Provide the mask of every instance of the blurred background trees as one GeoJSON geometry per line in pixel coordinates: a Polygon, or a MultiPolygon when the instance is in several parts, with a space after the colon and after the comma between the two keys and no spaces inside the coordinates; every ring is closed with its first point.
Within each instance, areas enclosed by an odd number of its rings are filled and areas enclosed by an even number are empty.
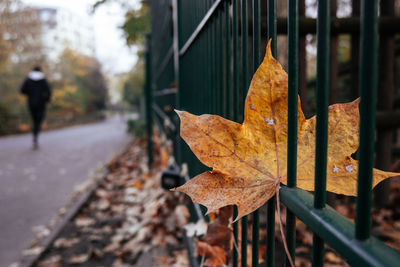
{"type": "Polygon", "coordinates": [[[24,117],[28,116],[26,110],[23,108],[25,103],[24,99],[19,93],[19,88],[22,81],[21,77],[25,77],[35,62],[44,61],[43,47],[40,39],[41,33],[41,22],[37,19],[38,15],[35,9],[25,8],[20,1],[4,0],[0,0],[0,92],[1,96],[0,101],[0,134],[15,131],[19,124],[13,119],[18,115],[24,117]]]}
{"type": "Polygon", "coordinates": [[[126,11],[124,21],[120,27],[126,40],[126,45],[137,48],[138,61],[129,73],[114,74],[104,73],[100,62],[93,56],[83,53],[73,45],[67,46],[57,54],[53,51],[49,51],[48,40],[61,42],[62,32],[44,36],[53,28],[56,21],[50,16],[55,13],[47,8],[29,7],[23,4],[21,0],[0,0],[0,135],[29,130],[29,115],[26,108],[25,98],[18,92],[23,81],[34,65],[40,65],[51,85],[53,93],[46,121],[48,127],[67,125],[103,111],[108,107],[119,110],[125,109],[137,111],[141,101],[144,82],[143,50],[144,34],[149,31],[149,7],[140,1],[133,3],[123,0],[103,0],[96,2],[93,6],[93,13],[101,6],[109,4],[118,4],[126,11]],[[114,102],[115,89],[120,96],[114,102]]]}
{"type": "Polygon", "coordinates": [[[105,109],[107,103],[108,91],[107,81],[102,71],[102,66],[96,58],[82,54],[68,47],[60,54],[56,60],[50,60],[46,52],[46,48],[43,42],[43,34],[47,29],[43,23],[40,9],[24,6],[20,0],[0,0],[0,126],[0,135],[14,132],[25,131],[29,129],[29,120],[24,97],[18,92],[23,81],[34,65],[41,65],[52,87],[53,95],[49,108],[47,123],[59,126],[99,112],[105,109]]]}
{"type": "Polygon", "coordinates": [[[100,63],[94,58],[82,55],[70,49],[65,49],[61,55],[58,64],[54,66],[53,83],[53,91],[52,104],[49,108],[56,114],[74,116],[86,114],[105,109],[107,97],[107,84],[104,76],[102,73],[100,63]]]}
{"type": "Polygon", "coordinates": [[[137,54],[138,58],[137,62],[131,71],[125,74],[120,76],[119,86],[121,91],[122,101],[124,105],[135,109],[139,109],[140,102],[143,96],[144,78],[144,56],[143,52],[144,46],[144,37],[146,33],[150,32],[150,20],[149,7],[146,3],[146,1],[137,1],[139,2],[124,0],[98,0],[93,6],[93,13],[101,6],[113,3],[116,3],[126,10],[124,23],[121,25],[125,38],[127,46],[135,46],[137,49],[137,54]]]}
{"type": "Polygon", "coordinates": [[[125,101],[129,104],[134,106],[138,106],[140,104],[140,100],[143,94],[144,80],[144,68],[143,64],[144,64],[142,59],[140,59],[136,64],[133,70],[127,74],[126,78],[123,84],[123,89],[122,93],[124,100],[125,101]]]}

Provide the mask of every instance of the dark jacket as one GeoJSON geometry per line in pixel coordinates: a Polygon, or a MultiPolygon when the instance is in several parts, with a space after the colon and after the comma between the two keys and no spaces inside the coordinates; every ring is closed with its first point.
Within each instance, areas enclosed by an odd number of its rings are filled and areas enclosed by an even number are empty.
{"type": "Polygon", "coordinates": [[[31,109],[44,108],[46,103],[50,101],[51,93],[50,87],[42,72],[36,71],[32,71],[25,80],[21,88],[21,93],[27,95],[28,99],[28,104],[31,109]]]}

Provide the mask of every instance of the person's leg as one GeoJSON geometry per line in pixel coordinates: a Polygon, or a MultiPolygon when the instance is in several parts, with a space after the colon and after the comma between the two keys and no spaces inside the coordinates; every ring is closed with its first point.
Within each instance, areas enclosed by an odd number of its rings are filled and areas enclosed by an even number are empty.
{"type": "Polygon", "coordinates": [[[31,109],[31,113],[33,125],[32,129],[33,133],[33,143],[35,150],[38,146],[38,136],[40,131],[41,125],[41,123],[43,119],[43,109],[37,108],[33,109],[31,109]]]}
{"type": "Polygon", "coordinates": [[[39,110],[38,108],[37,115],[37,135],[38,137],[39,133],[41,130],[42,123],[44,118],[45,110],[44,108],[40,108],[39,110]]]}

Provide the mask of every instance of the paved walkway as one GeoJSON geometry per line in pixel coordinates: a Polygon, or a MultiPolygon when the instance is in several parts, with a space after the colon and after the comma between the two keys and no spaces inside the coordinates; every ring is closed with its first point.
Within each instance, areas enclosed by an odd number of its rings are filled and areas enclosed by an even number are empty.
{"type": "Polygon", "coordinates": [[[122,150],[128,143],[130,139],[126,132],[125,123],[117,117],[104,122],[45,132],[41,134],[39,141],[40,149],[35,151],[31,149],[31,136],[27,134],[15,136],[0,138],[0,267],[6,266],[20,259],[22,250],[26,249],[34,237],[33,227],[40,225],[46,225],[53,216],[57,214],[58,209],[67,203],[69,197],[76,187],[89,178],[93,172],[114,155],[122,150]]]}

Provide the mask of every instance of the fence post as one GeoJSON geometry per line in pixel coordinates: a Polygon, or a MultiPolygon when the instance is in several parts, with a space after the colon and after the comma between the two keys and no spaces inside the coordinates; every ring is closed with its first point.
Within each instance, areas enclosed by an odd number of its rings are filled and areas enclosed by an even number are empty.
{"type": "MultiPolygon", "coordinates": [[[[253,73],[255,73],[261,62],[260,49],[261,27],[260,0],[252,0],[253,6],[253,73]]],[[[258,209],[253,212],[252,223],[252,266],[256,267],[259,266],[259,235],[260,221],[259,223],[260,210],[258,209]]]]}
{"type": "MultiPolygon", "coordinates": [[[[299,0],[289,0],[288,3],[288,80],[288,119],[287,164],[287,186],[294,189],[296,186],[297,162],[297,133],[298,101],[299,53],[299,32],[298,28],[299,6],[299,0]]],[[[286,225],[286,236],[287,244],[291,259],[295,264],[296,230],[296,219],[294,214],[287,208],[286,225]]],[[[290,261],[287,254],[285,262],[285,266],[290,266],[290,261]]]]}
{"type": "MultiPolygon", "coordinates": [[[[380,33],[379,50],[378,99],[377,108],[381,111],[389,111],[393,109],[394,96],[394,78],[395,54],[395,35],[391,33],[380,33]]],[[[377,132],[376,155],[376,167],[386,171],[390,171],[392,160],[391,150],[393,137],[393,129],[380,127],[377,132]]],[[[380,183],[375,190],[374,194],[375,204],[382,207],[389,203],[390,189],[390,180],[387,180],[380,183]]],[[[388,0],[380,2],[381,16],[394,16],[395,4],[395,0],[388,0]]]]}
{"type": "Polygon", "coordinates": [[[146,47],[145,64],[146,78],[144,90],[146,108],[145,109],[146,119],[147,141],[147,147],[148,161],[149,169],[153,161],[152,144],[152,115],[151,111],[152,95],[152,64],[151,59],[151,35],[147,33],[146,38],[146,47]]]}
{"type": "MultiPolygon", "coordinates": [[[[239,82],[240,82],[239,78],[240,74],[239,61],[239,18],[238,20],[239,12],[239,0],[232,0],[232,37],[233,73],[233,120],[238,123],[239,115],[239,82]]],[[[238,257],[239,253],[238,246],[234,246],[233,251],[232,267],[238,267],[238,257]]],[[[239,222],[233,223],[234,243],[238,245],[239,226],[239,222]]],[[[233,218],[236,218],[238,214],[237,206],[234,205],[233,218]]]]}
{"type": "MultiPolygon", "coordinates": [[[[318,7],[317,30],[317,68],[316,105],[316,131],[315,174],[314,207],[316,209],[321,209],[325,208],[326,200],[326,179],[327,157],[328,133],[328,114],[329,92],[329,65],[330,23],[330,1],[318,1],[318,7]]],[[[324,240],[318,235],[315,232],[313,238],[312,262],[313,266],[323,266],[324,262],[324,240]]]]}
{"type": "MultiPolygon", "coordinates": [[[[358,33],[352,33],[351,38],[351,78],[352,76],[351,83],[351,96],[352,100],[353,100],[359,97],[359,63],[360,57],[359,53],[360,47],[360,34],[358,33]]],[[[360,18],[360,14],[361,6],[360,0],[352,0],[352,17],[355,18],[360,18]]]]}
{"type": "MultiPolygon", "coordinates": [[[[178,0],[172,0],[172,10],[173,32],[173,52],[174,72],[174,76],[176,84],[177,91],[175,100],[176,102],[176,108],[180,108],[180,88],[179,63],[179,5],[178,0]]],[[[181,164],[181,142],[180,137],[177,131],[175,138],[174,145],[174,149],[173,147],[175,160],[178,164],[181,164]]]]}
{"type": "Polygon", "coordinates": [[[355,236],[360,241],[364,241],[370,237],[371,231],[372,174],[372,170],[374,158],[375,120],[376,110],[377,80],[378,22],[377,13],[378,15],[377,1],[373,0],[364,0],[362,3],[361,26],[361,48],[360,53],[361,57],[360,70],[360,98],[361,98],[359,110],[360,110],[360,131],[358,173],[358,187],[356,203],[355,236]]]}
{"type": "MultiPolygon", "coordinates": [[[[249,83],[248,72],[248,67],[249,63],[248,56],[248,16],[247,12],[248,12],[247,0],[242,0],[241,5],[241,10],[242,14],[241,23],[242,24],[241,29],[242,53],[242,99],[241,106],[244,107],[245,100],[249,83]]],[[[248,223],[248,215],[242,217],[241,222],[242,227],[241,254],[241,267],[247,267],[247,255],[248,223]]],[[[244,109],[243,107],[243,112],[242,117],[244,120],[244,109]]]]}
{"type": "MultiPolygon", "coordinates": [[[[266,245],[267,251],[266,266],[271,267],[275,266],[275,211],[276,195],[267,202],[267,227],[266,225],[267,230],[266,245]]],[[[268,16],[267,20],[268,26],[268,39],[271,39],[271,50],[272,54],[276,59],[277,55],[277,9],[276,0],[269,0],[267,8],[268,16]]]]}

